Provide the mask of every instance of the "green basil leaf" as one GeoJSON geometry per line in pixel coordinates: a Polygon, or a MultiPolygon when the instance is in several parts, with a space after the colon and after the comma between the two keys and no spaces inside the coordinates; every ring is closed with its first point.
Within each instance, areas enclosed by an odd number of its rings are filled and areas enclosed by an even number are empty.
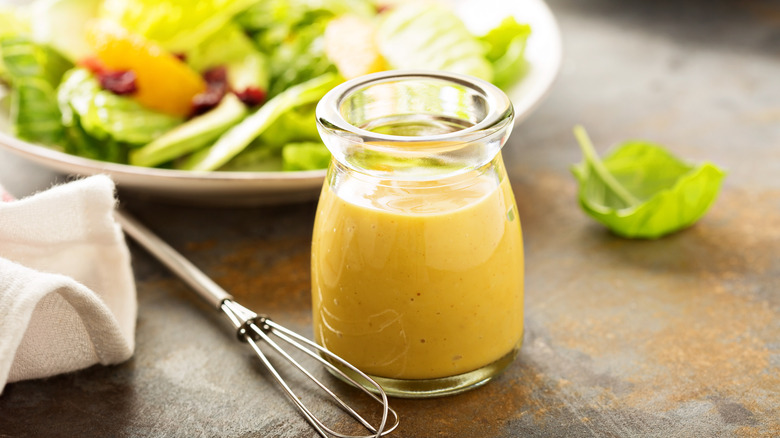
{"type": "Polygon", "coordinates": [[[617,234],[628,238],[657,238],[690,226],[704,215],[718,195],[725,172],[710,162],[693,165],[681,161],[660,145],[642,141],[629,141],[622,144],[603,160],[599,158],[585,131],[580,125],[574,131],[584,156],[583,162],[573,166],[572,171],[579,182],[579,203],[585,212],[617,234]]]}

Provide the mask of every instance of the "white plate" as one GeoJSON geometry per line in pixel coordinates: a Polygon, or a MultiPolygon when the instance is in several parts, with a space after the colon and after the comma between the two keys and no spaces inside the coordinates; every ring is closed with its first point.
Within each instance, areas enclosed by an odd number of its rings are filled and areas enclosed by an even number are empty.
{"type": "MultiPolygon", "coordinates": [[[[289,172],[201,172],[148,168],[97,161],[67,154],[25,142],[4,133],[0,125],[0,148],[49,171],[70,175],[90,175],[102,173],[110,175],[123,193],[188,204],[213,205],[249,205],[291,202],[316,198],[325,176],[325,170],[289,172]]],[[[519,22],[529,23],[533,28],[525,51],[530,67],[525,77],[507,93],[515,106],[517,123],[530,115],[548,92],[559,71],[562,55],[561,37],[555,18],[543,0],[462,0],[455,3],[455,10],[473,32],[481,33],[495,25],[504,17],[512,13],[519,22]]]]}

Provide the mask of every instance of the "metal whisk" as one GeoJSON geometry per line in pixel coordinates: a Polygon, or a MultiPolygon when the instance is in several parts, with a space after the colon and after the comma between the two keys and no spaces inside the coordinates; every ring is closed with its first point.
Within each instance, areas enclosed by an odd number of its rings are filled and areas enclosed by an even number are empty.
{"type": "Polygon", "coordinates": [[[117,211],[114,216],[124,231],[175,273],[212,306],[223,311],[235,327],[239,340],[247,342],[253,349],[261,361],[304,417],[309,422],[319,435],[325,438],[332,436],[347,438],[364,437],[373,437],[377,438],[387,435],[397,428],[399,421],[397,413],[389,407],[387,396],[379,384],[349,363],[308,339],[276,323],[266,316],[259,315],[237,303],[230,295],[190,262],[134,218],[122,211],[117,211]],[[261,349],[261,344],[267,345],[288,361],[335,401],[338,406],[370,431],[371,435],[346,435],[333,430],[325,424],[307,408],[278,372],[261,349]],[[327,387],[281,347],[271,336],[275,336],[291,346],[303,352],[352,385],[361,390],[382,406],[382,414],[379,426],[373,426],[327,387]],[[331,363],[336,363],[350,370],[363,379],[373,390],[367,389],[331,363]]]}

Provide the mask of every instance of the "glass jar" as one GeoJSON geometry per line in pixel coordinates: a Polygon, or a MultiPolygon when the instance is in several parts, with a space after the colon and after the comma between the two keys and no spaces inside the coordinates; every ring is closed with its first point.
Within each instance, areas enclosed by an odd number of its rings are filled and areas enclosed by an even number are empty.
{"type": "Polygon", "coordinates": [[[313,233],[311,262],[314,340],[376,379],[390,395],[405,397],[428,397],[455,393],[483,384],[512,362],[520,346],[523,332],[523,250],[520,224],[515,201],[500,152],[513,126],[513,107],[504,93],[492,84],[471,77],[439,72],[389,71],[353,79],[333,89],[318,104],[316,114],[320,135],[333,156],[319,201],[313,233]]]}

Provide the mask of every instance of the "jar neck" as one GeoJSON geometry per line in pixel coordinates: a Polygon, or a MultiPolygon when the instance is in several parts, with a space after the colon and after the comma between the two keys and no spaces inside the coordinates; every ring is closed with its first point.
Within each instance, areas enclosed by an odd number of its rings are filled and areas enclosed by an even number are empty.
{"type": "Polygon", "coordinates": [[[474,179],[492,180],[497,185],[507,177],[502,157],[499,152],[491,161],[466,172],[448,173],[442,173],[436,178],[417,179],[400,177],[396,175],[390,177],[359,171],[334,160],[329,167],[326,178],[326,184],[336,191],[348,180],[352,184],[359,184],[366,187],[385,187],[408,191],[410,194],[416,192],[443,189],[456,190],[460,187],[471,185],[474,179]]]}
{"type": "Polygon", "coordinates": [[[469,137],[449,140],[422,142],[418,141],[411,145],[407,142],[379,141],[361,141],[348,133],[338,131],[321,134],[333,156],[334,162],[354,172],[375,178],[416,181],[424,181],[439,180],[471,172],[490,163],[497,157],[511,132],[511,117],[499,125],[487,130],[473,132],[469,137]]]}
{"type": "Polygon", "coordinates": [[[349,81],[331,90],[319,103],[317,109],[318,129],[335,162],[355,172],[378,178],[413,181],[432,181],[468,173],[489,163],[499,154],[511,131],[513,119],[513,108],[507,96],[493,85],[477,79],[460,75],[426,72],[385,72],[349,81]]]}

